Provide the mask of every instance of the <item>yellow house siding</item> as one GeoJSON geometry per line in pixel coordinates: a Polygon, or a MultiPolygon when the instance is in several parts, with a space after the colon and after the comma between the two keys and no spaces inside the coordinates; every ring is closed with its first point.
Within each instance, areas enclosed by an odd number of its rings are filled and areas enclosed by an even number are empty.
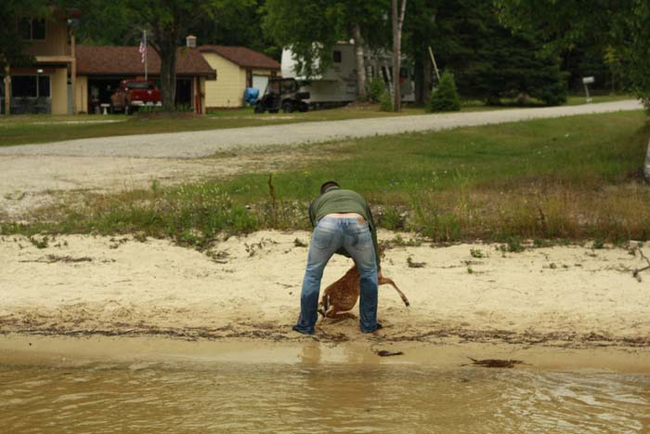
{"type": "Polygon", "coordinates": [[[64,115],[68,113],[67,79],[67,68],[57,68],[51,76],[51,113],[54,115],[64,115]]]}
{"type": "Polygon", "coordinates": [[[45,30],[45,40],[38,40],[30,41],[30,46],[24,51],[27,53],[36,56],[71,56],[71,48],[68,42],[68,38],[67,23],[64,21],[46,21],[45,30]]]}
{"type": "Polygon", "coordinates": [[[234,63],[214,53],[203,53],[206,60],[217,72],[217,81],[209,80],[205,82],[206,92],[206,107],[210,108],[227,107],[241,107],[243,104],[243,95],[246,85],[246,71],[234,63]]]}
{"type": "Polygon", "coordinates": [[[88,76],[77,76],[76,83],[75,95],[76,101],[76,108],[78,113],[86,113],[88,110],[88,76]]]}

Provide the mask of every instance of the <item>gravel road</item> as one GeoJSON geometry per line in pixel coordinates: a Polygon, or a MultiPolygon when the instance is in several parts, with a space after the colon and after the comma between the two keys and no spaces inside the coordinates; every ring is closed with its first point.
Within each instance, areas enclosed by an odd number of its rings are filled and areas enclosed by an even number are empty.
{"type": "Polygon", "coordinates": [[[36,145],[28,145],[0,148],[0,155],[33,155],[58,156],[160,158],[187,159],[205,157],[221,151],[226,151],[242,147],[289,145],[324,142],[332,140],[425,131],[433,131],[466,126],[474,126],[512,122],[535,119],[642,109],[641,104],[634,99],[614,102],[561,107],[514,109],[479,112],[423,115],[386,118],[360,119],[326,122],[315,122],[219,130],[83,139],[36,145]]]}

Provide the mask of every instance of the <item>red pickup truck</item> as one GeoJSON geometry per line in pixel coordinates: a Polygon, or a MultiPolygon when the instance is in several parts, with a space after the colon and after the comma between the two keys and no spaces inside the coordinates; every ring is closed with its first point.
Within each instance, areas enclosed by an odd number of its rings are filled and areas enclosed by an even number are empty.
{"type": "Polygon", "coordinates": [[[152,81],[136,80],[122,80],[118,89],[111,97],[111,112],[122,111],[127,114],[131,113],[140,107],[147,106],[161,106],[161,92],[152,81]]]}

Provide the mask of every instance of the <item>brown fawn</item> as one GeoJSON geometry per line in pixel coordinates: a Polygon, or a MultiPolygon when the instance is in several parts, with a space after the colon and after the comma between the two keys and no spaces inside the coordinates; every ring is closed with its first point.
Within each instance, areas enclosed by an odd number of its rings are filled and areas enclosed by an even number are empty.
{"type": "MultiPolygon", "coordinates": [[[[349,312],[356,304],[360,294],[360,272],[355,264],[343,277],[328,286],[324,291],[319,304],[319,313],[328,318],[336,318],[340,319],[347,318],[356,318],[353,314],[349,312]]],[[[378,285],[388,284],[392,285],[398,293],[406,306],[410,306],[410,303],[405,295],[397,286],[392,279],[382,276],[378,278],[378,285]]]]}

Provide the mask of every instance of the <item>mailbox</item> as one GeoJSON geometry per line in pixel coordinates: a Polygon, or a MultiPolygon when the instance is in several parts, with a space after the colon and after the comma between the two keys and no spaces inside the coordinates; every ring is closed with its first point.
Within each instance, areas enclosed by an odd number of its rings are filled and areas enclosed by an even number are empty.
{"type": "Polygon", "coordinates": [[[592,76],[588,77],[583,77],[582,80],[583,84],[591,84],[595,82],[595,78],[592,76]]]}

